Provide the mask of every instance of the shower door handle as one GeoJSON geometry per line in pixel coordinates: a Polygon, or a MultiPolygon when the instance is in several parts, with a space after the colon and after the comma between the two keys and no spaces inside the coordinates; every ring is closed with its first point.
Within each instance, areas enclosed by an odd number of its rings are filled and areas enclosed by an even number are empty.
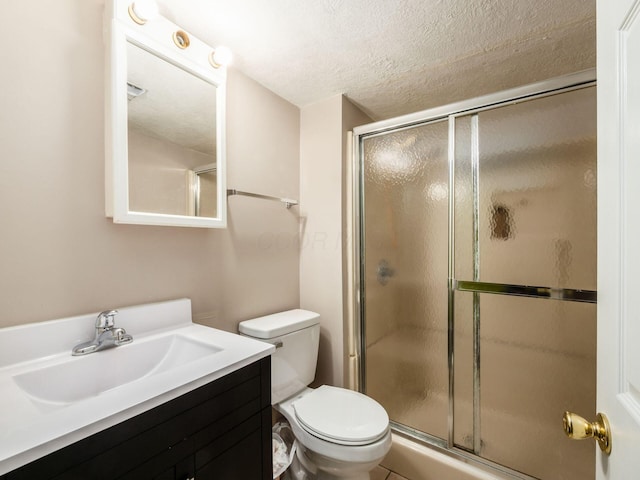
{"type": "Polygon", "coordinates": [[[592,438],[596,439],[602,451],[609,455],[612,447],[610,426],[606,415],[598,413],[594,422],[589,422],[582,417],[571,412],[565,411],[563,418],[563,428],[565,433],[569,438],[577,440],[592,438]]]}

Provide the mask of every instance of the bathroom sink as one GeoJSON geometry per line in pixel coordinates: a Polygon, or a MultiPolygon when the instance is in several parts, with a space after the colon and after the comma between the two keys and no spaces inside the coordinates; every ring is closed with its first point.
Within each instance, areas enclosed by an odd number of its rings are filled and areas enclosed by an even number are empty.
{"type": "Polygon", "coordinates": [[[164,302],[118,308],[117,326],[124,328],[133,338],[134,342],[79,356],[72,356],[73,346],[95,335],[96,314],[89,314],[0,329],[0,460],[0,476],[88,436],[125,421],[210,383],[270,355],[276,348],[272,345],[222,330],[193,323],[190,299],[178,299],[164,302]]]}
{"type": "Polygon", "coordinates": [[[142,378],[159,374],[221,352],[221,348],[179,335],[162,336],[78,357],[70,357],[64,362],[15,375],[12,378],[19,388],[33,399],[56,404],[68,404],[101,394],[101,393],[142,378]]]}

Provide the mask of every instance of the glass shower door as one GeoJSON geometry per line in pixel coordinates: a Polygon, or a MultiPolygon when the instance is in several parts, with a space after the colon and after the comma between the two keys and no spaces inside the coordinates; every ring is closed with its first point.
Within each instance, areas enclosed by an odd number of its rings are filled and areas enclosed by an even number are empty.
{"type": "Polygon", "coordinates": [[[365,289],[364,309],[366,313],[365,333],[366,353],[364,365],[366,392],[384,406],[392,421],[442,439],[447,439],[448,397],[447,351],[448,187],[448,124],[445,120],[363,139],[364,206],[363,221],[365,289]]]}
{"type": "Polygon", "coordinates": [[[497,463],[541,479],[586,479],[594,477],[594,446],[567,441],[560,426],[564,410],[595,412],[596,272],[596,108],[595,86],[484,110],[452,119],[455,133],[455,267],[454,342],[455,348],[454,445],[497,463]]]}
{"type": "Polygon", "coordinates": [[[566,440],[561,426],[564,410],[595,413],[596,269],[596,86],[587,86],[455,113],[446,118],[361,136],[361,223],[360,228],[363,391],[384,405],[396,427],[417,438],[474,458],[509,473],[521,472],[524,478],[580,480],[594,478],[594,445],[566,440]]]}

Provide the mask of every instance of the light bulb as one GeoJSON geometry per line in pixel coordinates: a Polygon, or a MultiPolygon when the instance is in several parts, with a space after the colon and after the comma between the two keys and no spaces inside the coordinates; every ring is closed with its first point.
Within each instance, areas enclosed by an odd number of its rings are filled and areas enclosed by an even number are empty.
{"type": "Polygon", "coordinates": [[[129,6],[129,12],[131,17],[136,23],[143,24],[157,16],[159,13],[159,9],[157,4],[155,0],[137,0],[129,6]]]}
{"type": "Polygon", "coordinates": [[[210,62],[215,68],[224,67],[228,66],[231,62],[233,56],[229,48],[222,46],[218,46],[210,56],[210,62]]]}

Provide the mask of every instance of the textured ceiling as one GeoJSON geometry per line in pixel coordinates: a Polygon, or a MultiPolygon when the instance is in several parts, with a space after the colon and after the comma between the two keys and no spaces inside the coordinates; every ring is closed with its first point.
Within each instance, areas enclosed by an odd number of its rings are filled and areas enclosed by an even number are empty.
{"type": "Polygon", "coordinates": [[[375,120],[388,118],[589,68],[595,67],[595,0],[237,0],[159,0],[161,14],[212,46],[224,44],[234,52],[234,67],[299,107],[343,93],[375,120]]]}

